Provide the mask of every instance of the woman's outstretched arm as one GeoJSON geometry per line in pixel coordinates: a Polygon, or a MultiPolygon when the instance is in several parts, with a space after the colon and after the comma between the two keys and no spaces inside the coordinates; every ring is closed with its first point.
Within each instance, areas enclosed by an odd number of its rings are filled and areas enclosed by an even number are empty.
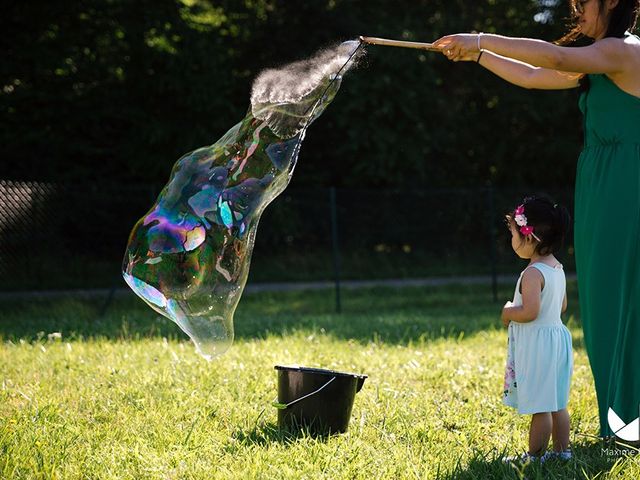
{"type": "Polygon", "coordinates": [[[478,53],[480,49],[488,50],[494,53],[535,66],[555,70],[580,73],[596,73],[614,74],[624,72],[629,66],[630,57],[634,55],[633,47],[620,38],[605,38],[585,47],[564,47],[540,40],[524,38],[514,38],[491,34],[457,34],[443,37],[434,42],[434,46],[442,48],[444,53],[449,52],[448,58],[464,57],[478,53]]]}
{"type": "Polygon", "coordinates": [[[518,86],[529,89],[544,89],[548,90],[573,88],[578,86],[580,78],[583,74],[566,72],[545,68],[536,67],[518,60],[505,57],[489,51],[484,51],[479,62],[485,68],[507,81],[518,86]]]}

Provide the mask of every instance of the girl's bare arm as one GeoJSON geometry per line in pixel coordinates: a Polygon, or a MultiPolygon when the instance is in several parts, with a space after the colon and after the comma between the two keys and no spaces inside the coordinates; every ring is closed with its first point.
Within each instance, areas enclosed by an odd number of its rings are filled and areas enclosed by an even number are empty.
{"type": "Polygon", "coordinates": [[[540,309],[541,295],[543,280],[542,274],[535,268],[529,268],[524,271],[521,282],[522,294],[522,305],[506,307],[503,310],[502,316],[512,321],[523,323],[529,322],[534,320],[538,317],[540,309]]]}

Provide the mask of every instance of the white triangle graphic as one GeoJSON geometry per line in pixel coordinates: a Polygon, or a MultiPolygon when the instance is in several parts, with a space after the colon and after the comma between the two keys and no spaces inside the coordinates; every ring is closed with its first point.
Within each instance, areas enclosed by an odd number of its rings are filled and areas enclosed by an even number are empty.
{"type": "Polygon", "coordinates": [[[608,413],[608,421],[609,425],[617,437],[623,440],[630,441],[640,441],[640,416],[628,424],[625,424],[619,416],[614,412],[612,408],[609,408],[608,413]]]}

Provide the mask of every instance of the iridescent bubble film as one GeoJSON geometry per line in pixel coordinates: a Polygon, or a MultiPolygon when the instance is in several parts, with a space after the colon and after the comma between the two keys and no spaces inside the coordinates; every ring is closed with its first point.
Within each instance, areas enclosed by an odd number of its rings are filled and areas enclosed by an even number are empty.
{"type": "Polygon", "coordinates": [[[172,320],[192,339],[198,352],[208,360],[225,352],[232,343],[234,335],[233,316],[246,282],[258,223],[263,210],[289,183],[307,127],[325,110],[337,93],[344,73],[354,65],[362,50],[359,41],[350,41],[318,53],[312,58],[262,72],[255,80],[252,88],[250,109],[245,117],[213,145],[198,149],[181,157],[174,166],[168,182],[150,211],[138,221],[131,232],[123,263],[123,276],[128,285],[153,309],[172,320]]]}

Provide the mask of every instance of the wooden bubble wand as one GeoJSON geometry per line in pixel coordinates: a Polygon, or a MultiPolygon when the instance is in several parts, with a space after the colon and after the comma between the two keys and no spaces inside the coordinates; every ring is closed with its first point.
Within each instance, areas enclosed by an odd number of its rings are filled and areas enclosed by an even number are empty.
{"type": "Polygon", "coordinates": [[[371,37],[360,36],[359,38],[361,42],[368,44],[374,45],[391,46],[409,48],[431,51],[441,52],[442,49],[433,45],[433,43],[413,42],[407,41],[403,41],[371,37]]]}

